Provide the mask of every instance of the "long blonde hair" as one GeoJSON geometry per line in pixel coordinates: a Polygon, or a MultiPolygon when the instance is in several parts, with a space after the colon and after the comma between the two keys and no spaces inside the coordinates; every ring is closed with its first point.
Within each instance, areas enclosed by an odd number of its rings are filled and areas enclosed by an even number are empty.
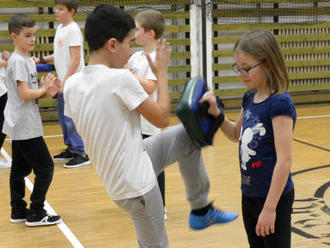
{"type": "Polygon", "coordinates": [[[247,33],[243,35],[239,41],[235,44],[234,49],[234,53],[238,51],[242,51],[250,55],[261,62],[263,62],[263,66],[265,70],[267,77],[267,85],[270,91],[275,94],[284,92],[288,90],[289,84],[289,79],[287,70],[285,64],[284,58],[281,51],[280,47],[277,41],[271,32],[263,30],[255,30],[247,33]]]}

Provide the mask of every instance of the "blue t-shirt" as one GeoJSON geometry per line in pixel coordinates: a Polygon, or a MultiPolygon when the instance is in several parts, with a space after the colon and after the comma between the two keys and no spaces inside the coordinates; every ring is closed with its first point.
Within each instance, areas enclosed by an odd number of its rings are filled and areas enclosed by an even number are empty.
{"type": "MultiPolygon", "coordinates": [[[[270,96],[262,102],[258,103],[254,103],[253,101],[255,94],[255,90],[249,90],[244,94],[242,103],[243,113],[243,117],[242,126],[239,144],[239,155],[241,175],[241,189],[244,194],[250,197],[266,197],[268,193],[270,186],[274,168],[276,163],[276,153],[274,141],[274,136],[272,124],[272,119],[277,116],[283,115],[292,117],[295,125],[296,117],[296,111],[290,94],[287,92],[280,94],[270,96]]],[[[294,186],[291,175],[291,172],[283,192],[284,194],[292,190],[294,186]]]]}

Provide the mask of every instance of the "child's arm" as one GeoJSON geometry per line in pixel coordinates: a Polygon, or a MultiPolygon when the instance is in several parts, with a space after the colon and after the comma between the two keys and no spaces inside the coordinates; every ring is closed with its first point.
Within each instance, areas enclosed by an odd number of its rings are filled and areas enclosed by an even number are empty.
{"type": "Polygon", "coordinates": [[[156,76],[158,80],[158,98],[156,103],[149,97],[141,104],[137,107],[137,111],[141,114],[150,122],[154,125],[161,128],[165,127],[169,124],[170,102],[168,92],[168,82],[167,77],[168,65],[170,58],[171,54],[171,50],[169,45],[167,41],[163,40],[162,44],[158,45],[156,55],[156,60],[154,64],[148,54],[147,57],[149,64],[153,72],[156,76]]]}
{"type": "MultiPolygon", "coordinates": [[[[236,121],[232,121],[225,117],[224,121],[223,122],[220,127],[223,133],[231,140],[237,143],[239,139],[242,122],[243,114],[243,109],[241,109],[240,115],[236,121]]],[[[207,102],[208,102],[210,106],[207,112],[216,118],[218,117],[220,113],[220,109],[218,107],[216,103],[216,99],[215,95],[213,91],[207,91],[203,96],[200,101],[200,103],[207,102]]]]}
{"type": "Polygon", "coordinates": [[[275,228],[276,210],[277,205],[286,184],[292,164],[292,151],[293,129],[293,120],[291,116],[277,116],[273,118],[272,122],[274,133],[274,139],[277,159],[273,173],[270,187],[265,203],[261,212],[259,216],[258,221],[256,228],[256,234],[259,236],[264,236],[276,232],[275,228]]]}
{"type": "Polygon", "coordinates": [[[157,86],[157,81],[149,79],[144,79],[141,77],[135,72],[133,70],[130,66],[128,62],[124,67],[126,69],[130,70],[133,74],[138,80],[139,82],[142,86],[147,94],[150,95],[156,90],[157,86]]]}
{"type": "MultiPolygon", "coordinates": [[[[48,94],[47,93],[47,91],[52,91],[53,87],[53,86],[56,82],[56,78],[53,74],[49,73],[46,77],[42,77],[41,80],[41,84],[42,86],[38,89],[30,89],[27,82],[19,81],[17,81],[17,85],[20,97],[25,101],[33,100],[41,97],[48,94]]],[[[48,93],[49,94],[51,95],[51,93],[48,93]]]]}
{"type": "Polygon", "coordinates": [[[54,63],[54,54],[49,55],[42,58],[46,61],[44,62],[52,64],[54,63]]]}
{"type": "Polygon", "coordinates": [[[228,120],[230,119],[226,118],[220,128],[221,128],[222,132],[232,141],[234,142],[238,142],[239,140],[242,123],[243,117],[243,110],[242,107],[239,115],[236,121],[228,120]]]}
{"type": "Polygon", "coordinates": [[[151,95],[156,89],[157,85],[157,81],[148,79],[144,79],[140,77],[137,73],[133,73],[136,78],[137,78],[139,82],[147,93],[149,95],[151,95]]]}
{"type": "MultiPolygon", "coordinates": [[[[81,51],[80,53],[81,46],[72,46],[70,47],[71,61],[67,70],[67,72],[63,80],[62,79],[63,84],[64,84],[67,78],[68,78],[76,72],[79,66],[81,57],[81,51]]],[[[63,89],[62,90],[63,92],[63,89]]]]}
{"type": "Polygon", "coordinates": [[[17,85],[20,97],[25,101],[27,101],[39,98],[43,95],[46,94],[46,87],[44,86],[38,89],[30,89],[27,82],[19,81],[17,81],[17,85]]]}
{"type": "MultiPolygon", "coordinates": [[[[54,55],[52,54],[44,57],[42,57],[46,63],[53,64],[54,60],[54,55]]],[[[37,63],[41,62],[40,59],[41,58],[36,57],[32,57],[32,59],[33,59],[35,63],[37,63]]]]}
{"type": "Polygon", "coordinates": [[[7,66],[9,57],[9,52],[7,51],[3,51],[2,54],[2,58],[0,58],[0,67],[4,67],[7,66]]]}
{"type": "Polygon", "coordinates": [[[0,67],[4,67],[8,65],[7,64],[8,62],[6,60],[2,59],[0,59],[0,67]]]}

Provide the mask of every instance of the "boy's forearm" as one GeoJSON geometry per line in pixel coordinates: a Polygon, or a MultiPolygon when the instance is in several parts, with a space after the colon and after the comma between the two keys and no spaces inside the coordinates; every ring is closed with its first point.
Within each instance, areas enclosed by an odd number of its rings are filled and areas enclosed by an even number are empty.
{"type": "Polygon", "coordinates": [[[79,66],[80,58],[77,62],[77,60],[72,60],[69,66],[66,74],[63,80],[63,84],[67,79],[68,78],[76,72],[79,66]]]}
{"type": "Polygon", "coordinates": [[[38,89],[28,89],[21,93],[20,94],[21,98],[25,101],[33,100],[36,99],[40,98],[45,95],[46,95],[46,89],[43,87],[42,87],[38,89]]]}
{"type": "Polygon", "coordinates": [[[2,59],[0,59],[0,67],[4,67],[8,65],[6,64],[8,64],[6,60],[2,59]]]}
{"type": "Polygon", "coordinates": [[[168,82],[167,73],[160,73],[157,75],[158,81],[158,95],[157,104],[161,107],[164,117],[168,117],[170,113],[170,100],[168,90],[168,82]]]}
{"type": "Polygon", "coordinates": [[[54,61],[54,54],[53,54],[43,57],[46,62],[49,63],[53,63],[54,61]]]}
{"type": "Polygon", "coordinates": [[[134,75],[136,76],[139,82],[147,93],[149,95],[150,95],[155,91],[156,87],[156,82],[153,80],[144,79],[140,77],[140,76],[135,73],[134,75]]]}

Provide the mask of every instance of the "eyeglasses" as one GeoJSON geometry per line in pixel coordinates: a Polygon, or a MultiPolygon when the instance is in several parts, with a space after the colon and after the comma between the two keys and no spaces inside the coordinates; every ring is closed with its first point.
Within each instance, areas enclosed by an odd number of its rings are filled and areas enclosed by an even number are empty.
{"type": "Polygon", "coordinates": [[[262,64],[264,62],[261,62],[249,68],[242,68],[237,65],[238,64],[233,64],[232,66],[232,70],[236,73],[238,73],[236,74],[242,73],[244,77],[248,77],[249,76],[249,72],[253,69],[262,64]]]}

